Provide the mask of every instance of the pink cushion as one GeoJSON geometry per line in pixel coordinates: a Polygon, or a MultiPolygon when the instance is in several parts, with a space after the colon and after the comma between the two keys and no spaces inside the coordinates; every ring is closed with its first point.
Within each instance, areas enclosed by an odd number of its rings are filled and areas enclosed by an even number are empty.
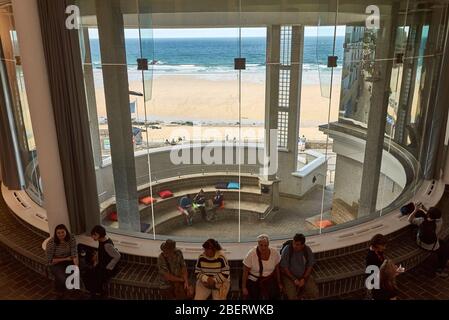
{"type": "Polygon", "coordinates": [[[333,225],[333,223],[329,220],[319,220],[315,222],[315,225],[319,228],[326,228],[333,225]]]}
{"type": "Polygon", "coordinates": [[[164,199],[168,198],[173,197],[173,193],[169,190],[165,190],[160,192],[159,191],[159,196],[163,199],[164,199]]]}
{"type": "Polygon", "coordinates": [[[157,200],[149,196],[147,197],[141,198],[139,201],[140,203],[145,205],[149,205],[156,202],[157,200]]]}
{"type": "Polygon", "coordinates": [[[116,211],[114,211],[110,213],[108,217],[108,218],[110,221],[114,221],[114,222],[118,221],[118,215],[116,211]]]}

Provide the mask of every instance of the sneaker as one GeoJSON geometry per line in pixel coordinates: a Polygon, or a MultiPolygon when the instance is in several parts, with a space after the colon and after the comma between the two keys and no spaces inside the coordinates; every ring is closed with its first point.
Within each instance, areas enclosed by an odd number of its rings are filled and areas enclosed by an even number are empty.
{"type": "Polygon", "coordinates": [[[443,278],[447,278],[449,275],[449,274],[444,271],[445,270],[439,269],[436,271],[436,275],[443,278]]]}

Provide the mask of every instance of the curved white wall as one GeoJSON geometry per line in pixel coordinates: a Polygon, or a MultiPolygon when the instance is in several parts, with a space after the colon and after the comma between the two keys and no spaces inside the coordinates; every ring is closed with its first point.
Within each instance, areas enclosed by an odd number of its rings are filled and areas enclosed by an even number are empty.
{"type": "Polygon", "coordinates": [[[21,55],[27,96],[38,157],[45,199],[45,205],[50,231],[57,225],[63,223],[70,229],[70,226],[61,165],[52,104],[41,33],[40,22],[38,12],[37,0],[12,0],[15,24],[17,32],[21,55]]]}

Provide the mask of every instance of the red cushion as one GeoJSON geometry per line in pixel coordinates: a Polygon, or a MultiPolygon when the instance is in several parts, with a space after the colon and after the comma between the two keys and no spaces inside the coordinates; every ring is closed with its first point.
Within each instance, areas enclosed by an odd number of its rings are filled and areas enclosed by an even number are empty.
{"type": "Polygon", "coordinates": [[[108,217],[108,218],[110,221],[114,221],[114,222],[118,221],[118,215],[116,211],[114,211],[110,213],[108,217]]]}
{"type": "Polygon", "coordinates": [[[168,190],[164,190],[164,191],[159,192],[159,196],[163,199],[164,199],[168,198],[173,197],[173,193],[172,192],[168,190]]]}
{"type": "Polygon", "coordinates": [[[315,222],[315,225],[319,228],[326,228],[333,225],[333,223],[329,220],[319,220],[315,222]]]}
{"type": "Polygon", "coordinates": [[[156,202],[157,200],[149,196],[147,197],[141,198],[139,201],[140,203],[145,205],[149,205],[156,202]]]}

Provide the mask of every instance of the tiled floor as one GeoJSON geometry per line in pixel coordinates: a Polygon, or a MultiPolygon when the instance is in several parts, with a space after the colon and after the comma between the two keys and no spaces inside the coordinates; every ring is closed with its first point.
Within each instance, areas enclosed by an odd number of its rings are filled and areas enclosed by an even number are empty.
{"type": "MultiPolygon", "coordinates": [[[[39,274],[32,271],[14,259],[4,248],[0,246],[0,300],[51,300],[56,299],[51,282],[39,274]]],[[[400,291],[400,299],[436,299],[449,299],[449,278],[443,279],[431,275],[426,263],[403,275],[399,276],[397,280],[400,291]]],[[[357,300],[364,298],[364,291],[360,291],[339,297],[339,299],[357,300]]],[[[80,292],[69,295],[68,299],[86,299],[86,295],[80,292]]]]}
{"type": "MultiPolygon", "coordinates": [[[[14,259],[1,245],[0,248],[0,300],[51,300],[56,299],[56,295],[53,290],[52,282],[47,279],[36,272],[32,271],[22,264],[14,259]]],[[[87,296],[80,292],[76,293],[74,292],[67,296],[67,299],[83,299],[87,296]]]]}
{"type": "MultiPolygon", "coordinates": [[[[429,262],[427,261],[410,271],[398,276],[397,283],[400,292],[399,299],[402,300],[449,300],[449,277],[444,279],[433,275],[429,267],[429,262]]],[[[356,292],[338,297],[337,299],[346,300],[357,300],[364,299],[365,291],[361,290],[356,292]]]]}

